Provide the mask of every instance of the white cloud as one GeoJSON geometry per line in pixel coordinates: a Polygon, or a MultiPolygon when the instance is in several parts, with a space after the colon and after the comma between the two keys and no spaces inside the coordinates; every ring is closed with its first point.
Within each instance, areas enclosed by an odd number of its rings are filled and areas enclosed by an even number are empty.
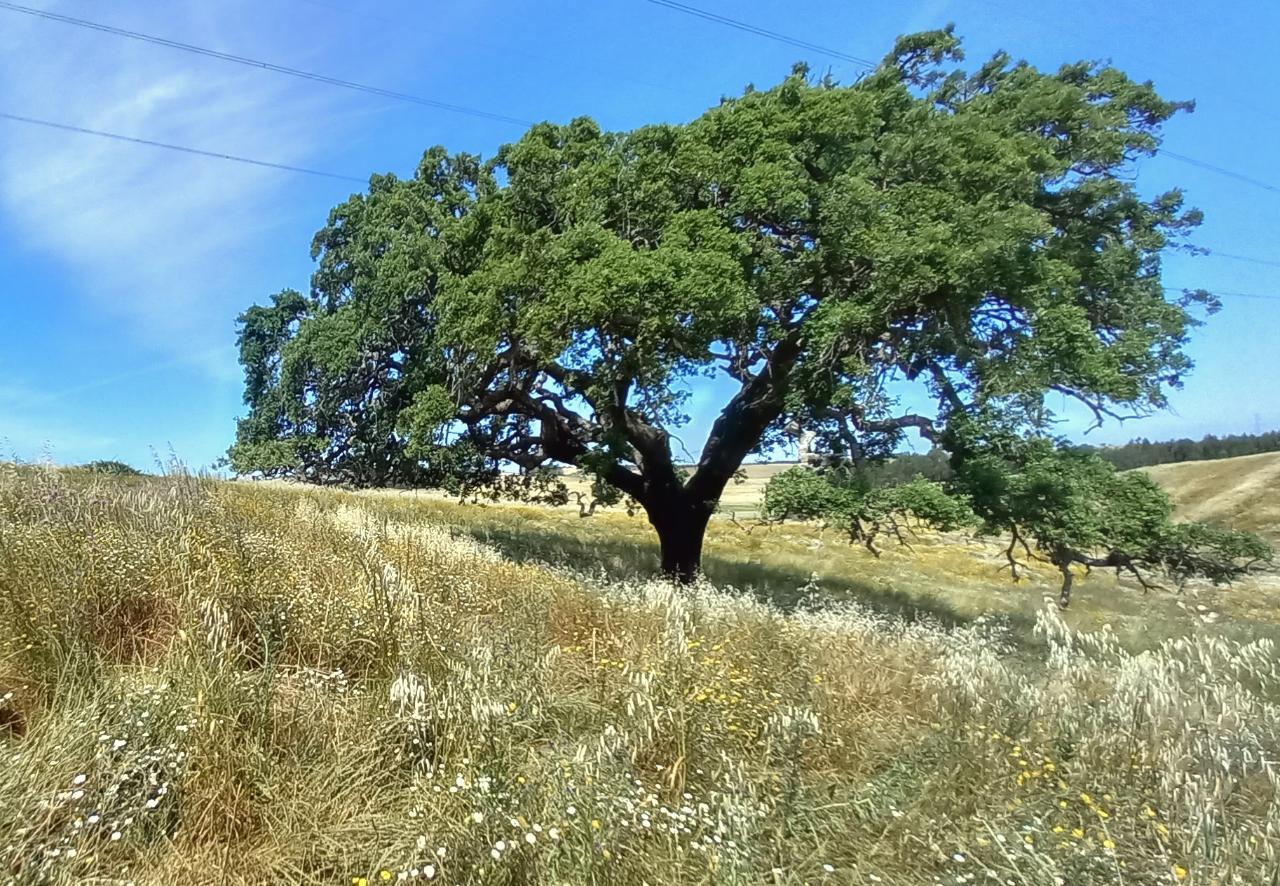
{"type": "MultiPolygon", "coordinates": [[[[112,330],[146,346],[224,371],[225,351],[211,359],[208,349],[229,343],[234,315],[249,301],[266,295],[248,267],[265,264],[263,242],[289,220],[289,189],[307,185],[306,177],[0,120],[0,206],[23,245],[70,266],[91,309],[105,312],[112,330]]],[[[0,109],[25,116],[294,165],[325,165],[316,155],[329,143],[340,140],[354,117],[354,94],[160,47],[0,10],[0,109]]],[[[288,47],[309,46],[313,55],[324,50],[324,41],[286,29],[257,14],[258,4],[194,3],[60,4],[60,12],[249,55],[279,59],[288,47]]],[[[65,294],[50,309],[70,308],[65,294]]],[[[305,63],[292,52],[288,63],[305,63]]]]}

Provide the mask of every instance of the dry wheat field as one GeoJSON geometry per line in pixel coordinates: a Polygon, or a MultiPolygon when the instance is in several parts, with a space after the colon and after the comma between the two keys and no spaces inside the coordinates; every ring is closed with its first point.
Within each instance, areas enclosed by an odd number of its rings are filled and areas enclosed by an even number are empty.
{"type": "Polygon", "coordinates": [[[514,559],[440,503],[217,482],[183,475],[137,480],[95,479],[33,466],[0,466],[0,883],[610,884],[1270,884],[1280,866],[1280,668],[1272,639],[1189,627],[1134,647],[1107,624],[1091,628],[1038,605],[1027,625],[984,615],[946,620],[797,592],[786,607],[712,582],[691,589],[514,559]]]}

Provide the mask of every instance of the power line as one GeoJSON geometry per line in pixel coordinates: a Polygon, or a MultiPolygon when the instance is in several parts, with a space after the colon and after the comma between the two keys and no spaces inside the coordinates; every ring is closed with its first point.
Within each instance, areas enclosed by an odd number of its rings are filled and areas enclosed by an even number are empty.
{"type": "MultiPolygon", "coordinates": [[[[1263,300],[1280,300],[1280,294],[1269,294],[1211,290],[1204,290],[1215,296],[1233,298],[1241,298],[1263,300]]],[[[1163,291],[1170,293],[1183,293],[1189,291],[1193,292],[1202,290],[1202,287],[1181,287],[1163,286],[1163,291]]]]}
{"type": "Polygon", "coordinates": [[[83,19],[32,8],[0,0],[0,8],[48,20],[175,49],[211,58],[257,68],[329,85],[460,114],[521,126],[534,125],[532,121],[374,86],[368,85],[198,46],[143,33],[119,28],[83,19]]]}
{"type": "Polygon", "coordinates": [[[100,137],[118,141],[177,151],[183,153],[262,167],[317,176],[366,185],[367,180],[351,176],[319,170],[260,160],[234,155],[210,151],[66,124],[2,112],[0,118],[59,130],[100,137]]]}
{"type": "Polygon", "coordinates": [[[1269,259],[1223,252],[1217,250],[1209,249],[1205,254],[1211,257],[1215,257],[1275,267],[1280,267],[1280,260],[1269,259]]]}
{"type": "MultiPolygon", "coordinates": [[[[188,154],[278,170],[305,174],[366,185],[368,180],[353,176],[201,149],[67,124],[0,111],[0,119],[80,134],[90,135],[122,142],[175,151],[188,154]]],[[[1212,291],[1215,296],[1273,300],[1280,300],[1280,295],[1223,291],[1212,291]]],[[[1208,254],[1222,257],[1274,265],[1280,265],[1278,261],[1214,252],[1208,254]]],[[[1186,288],[1167,286],[1163,290],[1169,292],[1184,292],[1186,288]]]]}
{"type": "Polygon", "coordinates": [[[648,2],[679,12],[733,28],[795,47],[815,52],[847,62],[872,69],[876,68],[878,63],[873,61],[786,35],[672,0],[648,0],[648,2]]]}
{"type": "Polygon", "coordinates": [[[1280,186],[1275,185],[1192,157],[1168,150],[1161,149],[1158,155],[1166,157],[1240,181],[1271,192],[1280,193],[1280,186]]]}
{"type": "MultiPolygon", "coordinates": [[[[647,2],[763,37],[873,69],[877,67],[876,62],[848,54],[835,49],[788,36],[673,0],[647,0],[647,2]]],[[[1280,186],[1276,185],[1179,153],[1161,149],[1160,155],[1222,175],[1276,193],[1280,193],[1280,186]]]]}

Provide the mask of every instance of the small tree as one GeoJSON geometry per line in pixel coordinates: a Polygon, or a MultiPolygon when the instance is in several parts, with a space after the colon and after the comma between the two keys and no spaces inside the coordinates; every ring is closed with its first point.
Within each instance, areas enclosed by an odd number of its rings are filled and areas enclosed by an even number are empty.
{"type": "Polygon", "coordinates": [[[1164,573],[1181,582],[1198,575],[1218,583],[1239,577],[1257,565],[1272,561],[1272,550],[1264,540],[1252,534],[1195,523],[1174,523],[1170,499],[1146,473],[1121,472],[1094,452],[1071,448],[1043,438],[1022,439],[1010,432],[977,431],[980,422],[967,423],[952,444],[957,487],[964,489],[986,532],[1006,534],[1010,541],[1005,553],[1013,577],[1018,578],[1018,553],[1043,559],[1058,569],[1062,577],[1059,604],[1068,607],[1073,581],[1072,566],[1112,568],[1131,575],[1146,589],[1151,586],[1144,572],[1164,573]]]}
{"type": "Polygon", "coordinates": [[[143,476],[142,472],[128,464],[117,460],[99,460],[80,465],[82,470],[92,473],[134,477],[143,476]]]}
{"type": "Polygon", "coordinates": [[[725,100],[692,122],[607,134],[588,119],[536,126],[489,161],[433,147],[409,181],[386,174],[334,210],[312,245],[318,264],[308,296],[288,290],[241,315],[239,340],[249,406],[229,455],[233,469],[360,485],[444,485],[462,488],[507,483],[504,465],[532,473],[549,464],[576,465],[640,505],[659,535],[664,572],[686,581],[698,570],[704,532],[723,490],[748,455],[777,447],[792,427],[813,432],[820,451],[844,458],[890,451],[909,428],[945,444],[948,423],[982,405],[1033,426],[1046,420],[1045,392],[1074,397],[1102,415],[1158,409],[1190,365],[1183,352],[1193,304],[1212,304],[1203,291],[1168,300],[1160,280],[1160,254],[1199,221],[1176,191],[1142,200],[1131,183],[1132,162],[1156,152],[1161,124],[1188,105],[1170,101],[1111,67],[1079,62],[1049,74],[1000,54],[966,74],[958,40],[947,30],[902,38],[876,71],[849,86],[811,81],[802,66],[777,87],[725,100]],[[686,477],[672,452],[672,430],[687,422],[685,378],[719,375],[737,383],[686,477]],[[913,384],[931,408],[902,411],[889,391],[913,384]]]}
{"type": "Polygon", "coordinates": [[[951,428],[954,476],[946,485],[919,479],[906,484],[875,488],[862,479],[867,473],[854,465],[820,471],[796,468],[773,477],[765,489],[765,517],[775,519],[816,519],[845,528],[852,542],[862,542],[874,553],[873,539],[883,531],[904,542],[898,527],[903,518],[913,516],[938,529],[952,529],[976,522],[983,533],[1006,536],[1006,562],[1015,581],[1026,564],[1020,557],[1044,561],[1061,572],[1060,607],[1069,606],[1075,567],[1108,568],[1131,575],[1147,590],[1152,573],[1170,576],[1180,583],[1191,577],[1205,577],[1216,583],[1232,580],[1274,557],[1269,544],[1253,534],[1197,523],[1174,523],[1170,498],[1143,472],[1120,473],[1096,453],[1038,437],[1026,437],[981,418],[954,422],[951,428]]]}
{"type": "Polygon", "coordinates": [[[781,521],[788,519],[817,520],[846,532],[851,543],[860,543],[877,556],[881,553],[874,543],[879,536],[888,536],[909,547],[903,532],[913,519],[934,529],[942,531],[956,530],[975,521],[974,515],[962,497],[949,494],[940,483],[917,477],[905,482],[877,486],[862,466],[845,466],[821,472],[801,467],[792,468],[771,478],[765,489],[763,513],[766,520],[781,521]]]}

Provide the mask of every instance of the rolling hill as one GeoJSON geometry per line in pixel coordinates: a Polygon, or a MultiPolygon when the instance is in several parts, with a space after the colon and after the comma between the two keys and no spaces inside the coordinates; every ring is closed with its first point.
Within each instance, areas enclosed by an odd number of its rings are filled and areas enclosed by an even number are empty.
{"type": "Polygon", "coordinates": [[[1257,532],[1275,543],[1280,542],[1280,452],[1232,458],[1161,465],[1143,469],[1169,493],[1175,504],[1177,516],[1182,519],[1210,522],[1257,532]]]}

